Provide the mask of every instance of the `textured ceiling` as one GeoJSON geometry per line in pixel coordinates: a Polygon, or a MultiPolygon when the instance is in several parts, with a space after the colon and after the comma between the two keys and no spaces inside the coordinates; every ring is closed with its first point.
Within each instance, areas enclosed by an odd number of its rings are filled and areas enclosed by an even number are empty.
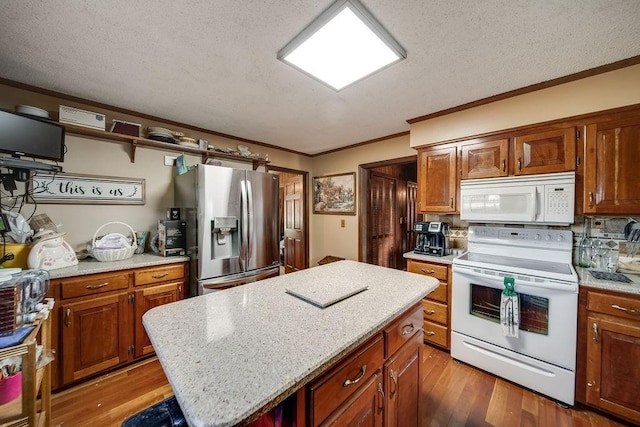
{"type": "Polygon", "coordinates": [[[0,17],[0,77],[71,95],[305,153],[312,154],[408,130],[406,120],[526,86],[640,55],[640,0],[399,0],[361,0],[408,52],[408,59],[337,93],[276,59],[276,52],[331,4],[333,0],[105,0],[4,0],[0,17]]]}

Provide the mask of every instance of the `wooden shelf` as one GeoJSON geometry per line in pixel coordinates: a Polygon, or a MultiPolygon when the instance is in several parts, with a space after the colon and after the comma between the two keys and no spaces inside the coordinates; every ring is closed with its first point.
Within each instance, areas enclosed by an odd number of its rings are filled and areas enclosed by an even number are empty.
{"type": "Polygon", "coordinates": [[[38,320],[34,323],[35,327],[23,341],[22,343],[11,347],[0,349],[0,359],[16,356],[22,357],[22,391],[19,397],[11,402],[0,406],[0,426],[49,426],[51,385],[50,377],[52,364],[48,363],[37,369],[36,348],[39,342],[43,347],[43,354],[50,349],[51,341],[51,332],[50,328],[51,316],[45,320],[38,320]],[[37,399],[39,392],[43,398],[37,399]]]}
{"type": "Polygon", "coordinates": [[[72,134],[108,140],[115,142],[131,144],[130,158],[132,163],[135,163],[135,158],[136,150],[138,146],[169,151],[185,153],[196,154],[201,156],[201,162],[204,163],[209,159],[221,159],[244,162],[251,162],[255,171],[260,166],[265,166],[270,162],[262,158],[248,157],[227,153],[183,146],[176,144],[157,141],[140,137],[92,129],[63,123],[58,123],[64,127],[67,133],[72,134]]]}

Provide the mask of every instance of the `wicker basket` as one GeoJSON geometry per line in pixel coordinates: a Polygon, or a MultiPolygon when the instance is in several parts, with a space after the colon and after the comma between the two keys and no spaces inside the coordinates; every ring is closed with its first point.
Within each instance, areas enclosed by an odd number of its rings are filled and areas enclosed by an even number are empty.
{"type": "Polygon", "coordinates": [[[94,234],[92,241],[92,254],[95,259],[99,261],[107,262],[124,260],[132,257],[137,247],[137,242],[135,232],[128,224],[120,222],[110,222],[104,224],[98,228],[94,234]],[[106,226],[115,224],[126,226],[130,230],[132,238],[132,245],[126,248],[110,249],[103,249],[95,248],[95,240],[100,231],[106,226]]]}

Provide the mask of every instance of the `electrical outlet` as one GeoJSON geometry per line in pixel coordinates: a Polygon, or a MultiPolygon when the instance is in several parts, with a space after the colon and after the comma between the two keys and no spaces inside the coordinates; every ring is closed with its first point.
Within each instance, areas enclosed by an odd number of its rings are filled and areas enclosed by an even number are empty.
{"type": "Polygon", "coordinates": [[[345,220],[343,219],[341,219],[341,228],[345,228],[345,220]]]}
{"type": "Polygon", "coordinates": [[[164,165],[167,166],[172,166],[175,164],[176,158],[175,156],[164,155],[164,165]]]}

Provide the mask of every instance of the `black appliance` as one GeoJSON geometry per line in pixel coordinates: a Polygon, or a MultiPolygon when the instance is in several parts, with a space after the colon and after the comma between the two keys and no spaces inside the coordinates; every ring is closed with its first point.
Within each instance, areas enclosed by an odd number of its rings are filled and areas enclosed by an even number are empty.
{"type": "Polygon", "coordinates": [[[444,222],[417,222],[414,229],[416,233],[416,247],[413,253],[435,256],[443,256],[447,255],[448,243],[448,236],[449,224],[444,222]]]}

